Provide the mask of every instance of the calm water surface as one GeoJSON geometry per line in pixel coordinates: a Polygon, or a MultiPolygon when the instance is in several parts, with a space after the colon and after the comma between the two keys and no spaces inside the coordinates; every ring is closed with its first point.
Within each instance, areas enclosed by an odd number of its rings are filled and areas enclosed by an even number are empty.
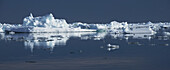
{"type": "Polygon", "coordinates": [[[163,34],[161,30],[158,34],[120,34],[98,33],[93,32],[77,33],[16,33],[14,34],[0,33],[0,70],[31,70],[29,69],[36,70],[44,70],[48,69],[53,70],[101,70],[107,69],[114,70],[112,69],[121,70],[166,70],[170,69],[170,50],[169,52],[170,46],[170,36],[163,34]],[[107,45],[110,44],[114,46],[110,47],[107,45]]]}

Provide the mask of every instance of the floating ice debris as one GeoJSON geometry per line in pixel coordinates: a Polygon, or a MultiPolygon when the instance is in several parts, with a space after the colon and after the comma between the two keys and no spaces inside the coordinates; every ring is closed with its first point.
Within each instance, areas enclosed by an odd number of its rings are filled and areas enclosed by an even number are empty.
{"type": "Polygon", "coordinates": [[[106,46],[110,47],[113,45],[109,44],[106,46]]]}
{"type": "Polygon", "coordinates": [[[119,48],[119,45],[113,45],[109,44],[106,46],[110,47],[119,48]]]}
{"type": "Polygon", "coordinates": [[[107,50],[109,51],[119,49],[119,45],[113,45],[109,44],[106,46],[108,46],[107,50]]]}
{"type": "Polygon", "coordinates": [[[100,48],[104,48],[104,46],[100,46],[100,48]]]}
{"type": "Polygon", "coordinates": [[[157,45],[164,46],[169,46],[169,44],[159,44],[157,45]]]}
{"type": "Polygon", "coordinates": [[[9,34],[15,34],[15,32],[9,32],[9,34]]]}
{"type": "Polygon", "coordinates": [[[96,35],[92,36],[94,37],[94,40],[100,40],[102,38],[100,36],[96,35]]]}
{"type": "Polygon", "coordinates": [[[62,40],[62,38],[60,37],[58,37],[57,40],[62,40]]]}
{"type": "Polygon", "coordinates": [[[169,44],[164,44],[164,46],[169,46],[169,44]]]}
{"type": "Polygon", "coordinates": [[[94,38],[100,38],[100,36],[94,35],[94,38]]]}
{"type": "Polygon", "coordinates": [[[149,34],[156,33],[156,32],[152,30],[149,26],[135,26],[137,27],[127,28],[123,31],[128,34],[149,34]]]}
{"type": "Polygon", "coordinates": [[[84,52],[82,51],[84,50],[79,50],[80,53],[84,52]]]}

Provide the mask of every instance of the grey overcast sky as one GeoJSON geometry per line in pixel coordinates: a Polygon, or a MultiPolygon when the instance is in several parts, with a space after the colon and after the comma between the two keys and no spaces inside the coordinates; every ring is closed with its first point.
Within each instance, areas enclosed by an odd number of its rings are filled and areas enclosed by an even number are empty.
{"type": "Polygon", "coordinates": [[[22,23],[23,18],[29,15],[29,13],[33,13],[34,16],[38,16],[45,15],[49,13],[53,13],[56,19],[57,18],[61,18],[65,19],[69,22],[79,22],[77,21],[92,23],[98,23],[96,22],[105,23],[110,22],[114,20],[118,21],[137,22],[146,22],[150,21],[155,22],[170,22],[170,0],[0,0],[0,22],[18,23],[22,23]]]}

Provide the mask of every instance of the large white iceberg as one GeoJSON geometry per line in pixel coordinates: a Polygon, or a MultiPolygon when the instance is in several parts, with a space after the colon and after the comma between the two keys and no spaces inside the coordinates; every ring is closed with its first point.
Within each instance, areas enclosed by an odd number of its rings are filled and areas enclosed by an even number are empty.
{"type": "Polygon", "coordinates": [[[19,32],[88,32],[97,31],[94,29],[83,29],[78,27],[74,28],[76,27],[71,27],[67,24],[66,20],[62,19],[55,19],[52,14],[46,15],[47,16],[37,17],[33,17],[33,16],[31,13],[30,16],[29,16],[25,18],[24,17],[23,24],[22,26],[14,27],[13,27],[6,29],[6,31],[19,32]]]}
{"type": "Polygon", "coordinates": [[[49,14],[44,16],[34,17],[31,13],[29,17],[24,18],[22,26],[21,24],[14,25],[10,24],[0,24],[0,32],[6,32],[4,31],[11,32],[36,32],[34,33],[41,32],[39,33],[46,32],[78,32],[106,32],[115,34],[128,33],[132,34],[141,33],[156,33],[156,31],[158,31],[162,28],[168,28],[170,27],[170,23],[154,23],[150,22],[146,23],[133,23],[121,22],[113,21],[108,24],[109,23],[103,24],[92,24],[79,22],[71,23],[68,24],[65,19],[55,19],[53,15],[51,14],[49,14]]]}
{"type": "Polygon", "coordinates": [[[62,19],[55,19],[52,14],[46,15],[47,16],[37,17],[33,17],[33,16],[31,13],[30,16],[29,16],[25,18],[24,18],[23,22],[23,26],[27,26],[40,27],[56,28],[68,28],[68,24],[67,24],[66,20],[62,19]]]}

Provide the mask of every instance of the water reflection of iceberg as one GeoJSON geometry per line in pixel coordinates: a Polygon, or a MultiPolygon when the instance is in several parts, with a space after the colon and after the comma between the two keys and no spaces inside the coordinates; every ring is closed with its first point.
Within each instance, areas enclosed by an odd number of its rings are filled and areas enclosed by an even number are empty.
{"type": "Polygon", "coordinates": [[[153,36],[155,34],[125,34],[124,37],[132,37],[134,39],[149,39],[150,40],[153,36]]]}
{"type": "Polygon", "coordinates": [[[50,49],[52,51],[54,47],[59,46],[65,46],[67,41],[68,41],[70,37],[80,37],[80,38],[84,36],[89,36],[94,35],[97,33],[95,32],[81,32],[79,33],[24,33],[10,34],[5,36],[5,39],[8,40],[23,41],[24,41],[24,44],[26,48],[30,48],[33,52],[33,48],[44,49],[50,49]]]}
{"type": "MultiPolygon", "coordinates": [[[[0,38],[2,39],[16,41],[22,41],[24,42],[24,46],[27,48],[31,49],[32,52],[34,48],[39,49],[46,49],[52,51],[54,47],[61,46],[65,46],[68,40],[72,37],[76,37],[81,39],[82,40],[99,40],[104,39],[101,41],[105,40],[104,38],[107,36],[109,36],[113,39],[120,39],[120,40],[124,39],[128,40],[129,39],[149,39],[147,40],[153,39],[157,39],[158,37],[158,40],[160,36],[158,36],[154,34],[119,34],[103,32],[78,32],[76,33],[20,33],[12,34],[14,33],[7,34],[5,35],[4,33],[0,34],[0,38]]],[[[168,37],[165,39],[169,39],[169,36],[165,36],[168,37]]]]}
{"type": "Polygon", "coordinates": [[[130,39],[128,38],[133,39],[149,39],[153,38],[154,34],[110,34],[110,36],[114,39],[120,38],[121,39],[130,39]]]}
{"type": "Polygon", "coordinates": [[[0,33],[0,39],[4,39],[5,38],[5,34],[4,33],[0,33]]]}
{"type": "Polygon", "coordinates": [[[105,38],[105,36],[109,33],[105,32],[100,32],[102,33],[98,33],[89,35],[85,35],[80,37],[82,41],[83,40],[90,40],[88,39],[96,40],[100,40],[105,38]]]}

